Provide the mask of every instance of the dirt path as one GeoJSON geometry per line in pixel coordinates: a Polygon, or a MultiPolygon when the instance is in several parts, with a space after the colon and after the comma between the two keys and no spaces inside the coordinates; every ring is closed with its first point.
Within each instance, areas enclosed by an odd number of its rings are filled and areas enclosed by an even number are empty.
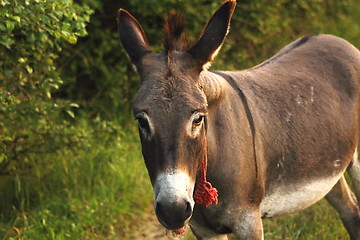
{"type": "MultiPolygon", "coordinates": [[[[141,226],[138,227],[138,230],[130,234],[126,239],[143,240],[169,240],[169,239],[166,234],[166,229],[159,223],[151,206],[151,208],[149,208],[147,212],[144,216],[141,226]]],[[[190,229],[187,229],[186,233],[178,239],[190,240],[194,240],[195,239],[192,234],[190,229]]]]}
{"type": "MultiPolygon", "coordinates": [[[[145,214],[141,214],[142,216],[141,222],[137,228],[137,230],[132,232],[128,234],[124,240],[167,240],[171,239],[178,240],[196,240],[195,236],[192,233],[190,227],[187,227],[186,232],[182,235],[176,238],[168,238],[166,234],[166,230],[158,221],[154,212],[152,204],[147,209],[145,214]]],[[[229,240],[234,240],[236,239],[233,234],[228,235],[229,240]]]]}
{"type": "Polygon", "coordinates": [[[138,230],[130,235],[127,239],[146,240],[168,240],[167,235],[166,237],[166,232],[165,228],[161,226],[159,222],[158,222],[154,213],[149,212],[145,214],[144,220],[142,226],[139,226],[138,230]]]}
{"type": "MultiPolygon", "coordinates": [[[[137,231],[134,232],[125,239],[128,240],[167,240],[171,239],[178,240],[196,240],[189,227],[186,230],[185,234],[182,235],[176,238],[168,238],[166,234],[166,230],[158,221],[153,210],[152,206],[148,209],[146,214],[145,214],[142,222],[143,222],[142,226],[139,226],[137,231]]],[[[231,235],[228,235],[229,240],[234,240],[236,239],[234,235],[230,234],[231,235]]]]}

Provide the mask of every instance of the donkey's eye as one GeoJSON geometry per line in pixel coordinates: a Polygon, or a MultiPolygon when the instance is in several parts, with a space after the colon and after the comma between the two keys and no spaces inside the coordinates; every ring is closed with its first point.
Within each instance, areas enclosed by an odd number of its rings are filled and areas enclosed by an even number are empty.
{"type": "Polygon", "coordinates": [[[147,115],[145,114],[147,113],[141,113],[135,116],[135,117],[138,122],[138,124],[139,130],[142,135],[147,138],[151,138],[152,134],[152,129],[147,115]]]}
{"type": "Polygon", "coordinates": [[[147,119],[143,117],[139,117],[138,119],[137,117],[138,123],[139,128],[147,132],[148,133],[150,132],[150,128],[149,123],[147,119]]]}
{"type": "Polygon", "coordinates": [[[200,126],[203,121],[204,117],[204,115],[198,114],[196,114],[193,120],[193,126],[200,126]]]}
{"type": "Polygon", "coordinates": [[[194,111],[187,125],[187,132],[189,137],[194,139],[195,138],[203,131],[200,130],[202,130],[201,126],[203,126],[205,120],[206,114],[205,112],[200,112],[194,111]]]}

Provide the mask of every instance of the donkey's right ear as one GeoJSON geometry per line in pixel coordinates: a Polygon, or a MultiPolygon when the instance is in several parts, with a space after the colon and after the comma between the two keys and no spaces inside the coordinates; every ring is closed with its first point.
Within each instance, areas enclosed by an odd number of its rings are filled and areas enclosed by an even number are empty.
{"type": "Polygon", "coordinates": [[[123,46],[133,62],[137,65],[143,57],[147,54],[151,52],[150,48],[149,48],[145,34],[141,26],[138,22],[130,13],[123,9],[119,9],[117,15],[118,31],[120,35],[120,39],[123,46]]]}

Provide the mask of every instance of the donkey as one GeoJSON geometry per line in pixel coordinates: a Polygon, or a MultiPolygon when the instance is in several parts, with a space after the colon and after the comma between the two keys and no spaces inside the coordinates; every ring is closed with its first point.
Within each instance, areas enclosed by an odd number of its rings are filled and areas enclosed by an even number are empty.
{"type": "Polygon", "coordinates": [[[150,50],[144,31],[136,19],[125,10],[119,9],[117,17],[119,34],[123,46],[141,76],[141,86],[135,98],[133,111],[138,123],[143,155],[155,194],[154,208],[159,221],[164,227],[177,233],[182,233],[185,225],[189,225],[197,239],[227,239],[226,234],[233,233],[240,239],[264,239],[262,219],[280,216],[304,209],[325,197],[338,212],[351,239],[360,239],[360,162],[358,154],[360,123],[359,87],[360,75],[360,51],[343,39],[329,35],[315,35],[304,37],[286,46],[268,60],[250,69],[239,71],[211,71],[207,69],[222,45],[228,32],[230,21],[236,5],[236,0],[227,0],[211,17],[198,40],[192,45],[186,44],[186,40],[181,33],[185,23],[171,13],[165,27],[165,52],[158,55],[150,50]],[[355,195],[350,189],[344,177],[346,169],[352,179],[355,195]]]}

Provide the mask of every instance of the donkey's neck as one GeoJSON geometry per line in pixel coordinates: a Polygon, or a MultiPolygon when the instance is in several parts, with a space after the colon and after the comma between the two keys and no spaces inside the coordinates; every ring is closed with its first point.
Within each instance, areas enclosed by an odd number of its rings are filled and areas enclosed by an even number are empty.
{"type": "Polygon", "coordinates": [[[219,101],[224,98],[227,92],[228,84],[226,80],[221,76],[217,74],[210,71],[202,71],[200,74],[200,84],[203,88],[204,93],[207,98],[208,104],[210,105],[219,101]]]}

